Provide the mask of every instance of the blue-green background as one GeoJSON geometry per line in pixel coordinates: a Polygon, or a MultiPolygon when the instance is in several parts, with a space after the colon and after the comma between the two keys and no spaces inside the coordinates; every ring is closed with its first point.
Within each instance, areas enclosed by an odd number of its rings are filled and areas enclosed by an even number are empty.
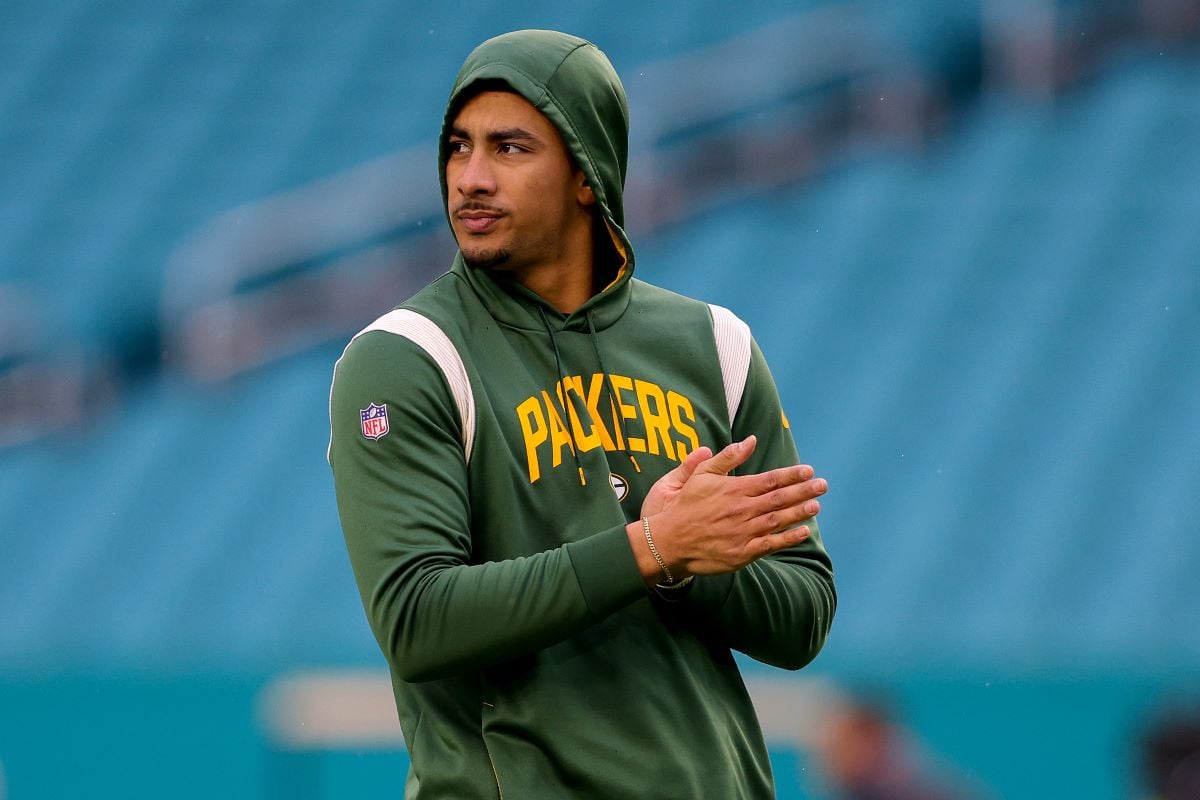
{"type": "MultiPolygon", "coordinates": [[[[701,141],[684,178],[737,161],[737,149],[709,134],[723,125],[747,137],[776,135],[786,96],[713,126],[677,129],[671,142],[637,139],[639,122],[670,127],[644,93],[659,65],[824,9],[845,15],[843,35],[867,43],[874,64],[854,91],[860,105],[894,102],[896,85],[921,86],[929,102],[921,135],[869,121],[832,136],[818,165],[767,186],[733,176],[718,195],[685,196],[681,214],[659,225],[631,223],[641,278],[729,307],[749,322],[773,368],[802,456],[831,481],[821,525],[837,567],[841,604],[827,651],[802,675],[886,696],[924,749],[1001,797],[1139,797],[1138,736],[1154,716],[1195,696],[1200,655],[1200,455],[1200,55],[1193,30],[1166,37],[1117,3],[1052,2],[1059,51],[1077,59],[1056,89],[1023,87],[989,73],[986,4],[841,2],[735,4],[537,3],[440,7],[387,2],[17,1],[0,6],[0,294],[24,298],[0,323],[0,382],[26,368],[78,363],[107,378],[87,389],[96,406],[81,420],[0,450],[0,759],[9,797],[401,796],[405,755],[393,752],[273,752],[257,719],[257,697],[268,683],[297,669],[383,667],[354,592],[324,458],[329,371],[352,327],[318,333],[301,351],[218,383],[198,381],[181,369],[161,293],[170,257],[215,218],[405,150],[434,147],[443,101],[458,65],[478,40],[515,27],[558,27],[592,38],[610,54],[632,97],[636,164],[667,166],[689,140],[701,141]],[[33,335],[32,345],[6,327],[19,315],[33,335]]],[[[781,799],[817,795],[806,754],[775,748],[781,799]]],[[[397,194],[436,191],[434,162],[397,194]]],[[[818,116],[838,87],[801,105],[818,116]]],[[[53,410],[52,392],[25,399],[53,410]]],[[[404,298],[379,297],[380,313],[404,298]]]]}

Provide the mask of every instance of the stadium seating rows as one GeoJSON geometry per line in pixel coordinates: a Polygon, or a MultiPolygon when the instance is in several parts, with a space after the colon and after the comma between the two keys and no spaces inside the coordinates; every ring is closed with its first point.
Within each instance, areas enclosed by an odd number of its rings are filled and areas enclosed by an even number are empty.
{"type": "MultiPolygon", "coordinates": [[[[648,280],[729,306],[750,322],[773,366],[803,453],[834,486],[823,521],[839,570],[843,604],[828,656],[834,664],[889,658],[956,663],[1114,661],[1200,662],[1200,641],[1176,621],[1200,617],[1190,566],[1198,562],[1200,412],[1193,400],[1200,388],[1200,192],[1200,82],[1196,59],[1134,51],[1110,62],[1098,83],[1046,105],[994,95],[920,154],[863,150],[813,182],[709,210],[638,242],[639,270],[648,280]]],[[[190,228],[233,205],[313,180],[431,135],[452,69],[479,34],[509,26],[498,14],[457,30],[403,24],[401,7],[376,2],[350,20],[333,4],[209,2],[125,5],[125,14],[78,1],[33,11],[6,3],[0,34],[0,72],[0,148],[8,161],[0,201],[0,282],[28,285],[48,304],[51,332],[120,349],[155,328],[163,262],[190,228]],[[428,35],[447,47],[436,59],[413,54],[428,35]]],[[[44,665],[274,665],[375,659],[342,550],[325,458],[325,392],[338,345],[328,344],[220,385],[199,387],[168,372],[128,386],[120,406],[90,429],[0,453],[0,669],[44,665]]],[[[650,51],[677,52],[721,38],[722,21],[702,15],[669,43],[632,32],[609,49],[620,67],[650,51]]],[[[558,12],[546,3],[528,18],[584,31],[603,28],[605,11],[558,12]]],[[[924,46],[913,21],[911,48],[924,46]]]]}

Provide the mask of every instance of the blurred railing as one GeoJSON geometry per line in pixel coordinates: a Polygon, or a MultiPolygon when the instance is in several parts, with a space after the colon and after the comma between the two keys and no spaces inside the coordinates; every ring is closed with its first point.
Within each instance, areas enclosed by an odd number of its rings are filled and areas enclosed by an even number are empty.
{"type": "Polygon", "coordinates": [[[30,442],[54,432],[77,429],[116,401],[116,383],[111,366],[102,353],[96,353],[48,329],[50,317],[45,307],[25,288],[0,284],[0,449],[30,442]]]}

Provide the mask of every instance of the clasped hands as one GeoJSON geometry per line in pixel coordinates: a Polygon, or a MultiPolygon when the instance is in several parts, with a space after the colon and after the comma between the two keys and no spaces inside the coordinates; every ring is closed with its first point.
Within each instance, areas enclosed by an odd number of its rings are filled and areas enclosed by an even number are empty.
{"type": "MultiPolygon", "coordinates": [[[[640,516],[648,518],[656,548],[677,581],[691,575],[719,574],[735,571],[758,559],[806,540],[812,531],[803,523],[815,517],[821,508],[817,499],[827,491],[827,481],[815,476],[812,466],[802,464],[744,476],[728,475],[750,457],[758,442],[753,435],[714,454],[709,447],[701,447],[689,454],[680,465],[660,478],[645,497],[640,516]]],[[[626,527],[641,573],[649,586],[662,580],[662,570],[651,554],[640,521],[626,527]]]]}

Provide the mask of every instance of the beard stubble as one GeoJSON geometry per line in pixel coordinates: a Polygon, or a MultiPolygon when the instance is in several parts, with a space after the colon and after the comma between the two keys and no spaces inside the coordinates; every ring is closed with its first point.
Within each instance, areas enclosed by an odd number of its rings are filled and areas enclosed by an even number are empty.
{"type": "Polygon", "coordinates": [[[464,262],[471,268],[485,270],[499,270],[505,266],[509,260],[511,253],[506,249],[501,248],[490,250],[476,250],[472,251],[462,250],[464,262]]]}

